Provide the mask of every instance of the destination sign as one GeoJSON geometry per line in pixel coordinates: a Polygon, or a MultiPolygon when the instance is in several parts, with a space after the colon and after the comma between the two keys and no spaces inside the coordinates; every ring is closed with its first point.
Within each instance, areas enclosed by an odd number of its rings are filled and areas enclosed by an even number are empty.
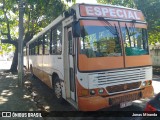
{"type": "Polygon", "coordinates": [[[111,18],[122,19],[137,20],[144,21],[144,17],[141,11],[137,10],[124,8],[118,7],[105,6],[87,5],[80,5],[80,15],[83,17],[102,17],[111,18]]]}

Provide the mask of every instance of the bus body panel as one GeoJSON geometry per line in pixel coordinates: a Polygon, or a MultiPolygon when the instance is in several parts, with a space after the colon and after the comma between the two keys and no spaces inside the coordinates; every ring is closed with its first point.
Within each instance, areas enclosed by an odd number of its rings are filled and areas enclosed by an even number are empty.
{"type": "Polygon", "coordinates": [[[152,61],[150,55],[144,55],[142,56],[129,56],[125,57],[126,61],[126,62],[125,66],[128,67],[144,66],[152,65],[152,61]]]}
{"type": "Polygon", "coordinates": [[[52,78],[51,80],[49,76],[52,76],[53,73],[59,74],[58,75],[61,80],[64,80],[64,76],[62,70],[63,72],[63,65],[62,60],[59,60],[58,57],[60,56],[61,58],[61,55],[53,56],[54,55],[44,55],[46,56],[41,57],[43,56],[30,56],[31,62],[30,60],[30,64],[32,64],[34,74],[40,79],[44,82],[47,83],[48,86],[52,88],[52,78]],[[46,76],[48,77],[46,80],[46,76]]]}
{"type": "Polygon", "coordinates": [[[115,105],[125,102],[133,101],[139,99],[143,98],[143,99],[153,96],[154,93],[149,91],[153,91],[153,86],[148,86],[150,87],[147,87],[143,89],[138,91],[134,91],[127,93],[114,95],[114,96],[103,97],[99,96],[83,97],[79,97],[78,100],[79,110],[84,111],[94,111],[105,108],[115,105]],[[114,101],[116,102],[113,102],[114,101]]]}

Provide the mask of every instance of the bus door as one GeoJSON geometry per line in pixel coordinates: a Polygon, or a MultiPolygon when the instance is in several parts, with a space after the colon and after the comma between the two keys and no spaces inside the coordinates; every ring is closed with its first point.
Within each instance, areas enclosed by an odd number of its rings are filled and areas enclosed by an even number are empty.
{"type": "Polygon", "coordinates": [[[75,59],[74,61],[75,57],[74,53],[75,55],[74,50],[74,44],[72,34],[72,30],[70,27],[68,30],[68,49],[69,63],[69,76],[70,90],[70,95],[71,99],[75,100],[75,94],[76,96],[75,91],[75,68],[74,70],[75,66],[74,68],[75,63],[74,65],[75,59]]]}

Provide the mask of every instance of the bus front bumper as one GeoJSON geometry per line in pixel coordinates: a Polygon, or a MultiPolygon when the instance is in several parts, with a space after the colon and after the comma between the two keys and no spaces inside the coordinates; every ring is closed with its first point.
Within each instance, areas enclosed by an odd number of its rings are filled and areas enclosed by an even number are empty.
{"type": "Polygon", "coordinates": [[[119,104],[123,102],[127,102],[137,100],[143,98],[148,98],[153,96],[154,94],[153,90],[154,91],[152,86],[148,86],[143,89],[136,91],[125,93],[109,96],[105,97],[99,96],[94,96],[82,97],[78,97],[78,106],[80,111],[94,111],[104,108],[119,104]]]}

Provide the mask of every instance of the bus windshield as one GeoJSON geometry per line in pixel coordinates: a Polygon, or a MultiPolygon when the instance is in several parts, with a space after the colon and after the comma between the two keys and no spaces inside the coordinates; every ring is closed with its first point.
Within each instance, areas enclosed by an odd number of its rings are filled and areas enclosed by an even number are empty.
{"type": "MultiPolygon", "coordinates": [[[[110,24],[106,24],[105,21],[96,21],[92,20],[94,21],[90,21],[90,23],[86,24],[87,25],[81,25],[81,36],[80,40],[81,46],[81,50],[80,54],[84,54],[89,58],[98,57],[115,56],[122,56],[122,51],[120,42],[117,30],[116,29],[116,25],[118,25],[117,23],[115,24],[112,22],[111,21],[112,25],[110,24]],[[93,25],[91,25],[92,23],[93,22],[93,25]]],[[[85,21],[84,19],[83,21],[85,21]]],[[[83,23],[85,24],[85,22],[83,23]]]]}
{"type": "Polygon", "coordinates": [[[147,31],[146,28],[135,23],[125,23],[125,27],[123,24],[124,27],[121,27],[124,44],[126,57],[127,56],[130,56],[145,55],[149,54],[148,47],[147,35],[147,31]]]}

